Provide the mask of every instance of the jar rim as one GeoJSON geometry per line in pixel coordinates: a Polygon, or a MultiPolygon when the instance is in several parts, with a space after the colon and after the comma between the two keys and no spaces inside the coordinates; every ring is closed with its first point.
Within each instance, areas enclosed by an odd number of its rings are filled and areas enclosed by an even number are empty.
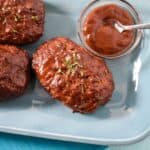
{"type": "Polygon", "coordinates": [[[82,11],[80,16],[78,20],[78,24],[77,28],[78,32],[78,35],[82,44],[86,49],[87,50],[93,54],[99,57],[102,57],[106,59],[114,59],[119,58],[126,55],[130,54],[132,52],[137,48],[141,41],[143,36],[143,30],[140,29],[136,31],[134,40],[129,47],[128,47],[124,50],[119,53],[111,55],[105,55],[98,52],[89,47],[84,37],[82,29],[84,21],[85,21],[84,18],[89,14],[88,11],[91,12],[91,8],[93,10],[91,7],[97,3],[99,5],[94,8],[98,7],[111,4],[114,4],[118,6],[122,6],[126,7],[126,9],[130,14],[133,18],[136,24],[137,22],[137,24],[141,23],[141,20],[138,13],[135,8],[134,8],[132,4],[131,4],[125,0],[93,0],[86,6],[85,7],[82,11]],[[87,12],[87,15],[86,14],[87,12]]]}

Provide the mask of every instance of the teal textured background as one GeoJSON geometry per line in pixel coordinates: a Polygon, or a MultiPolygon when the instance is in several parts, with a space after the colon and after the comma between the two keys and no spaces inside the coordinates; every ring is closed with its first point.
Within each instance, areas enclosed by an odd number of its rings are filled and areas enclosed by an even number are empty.
{"type": "Polygon", "coordinates": [[[71,150],[103,150],[107,147],[103,146],[100,146],[84,144],[74,143],[68,142],[64,142],[49,140],[44,139],[36,138],[21,136],[6,134],[0,133],[0,150],[71,150]]]}
{"type": "Polygon", "coordinates": [[[51,140],[42,139],[38,138],[28,137],[15,135],[7,134],[0,133],[0,150],[146,150],[150,149],[150,137],[138,143],[130,145],[122,146],[109,146],[111,147],[106,146],[102,146],[86,144],[73,143],[69,142],[63,142],[51,140]]]}

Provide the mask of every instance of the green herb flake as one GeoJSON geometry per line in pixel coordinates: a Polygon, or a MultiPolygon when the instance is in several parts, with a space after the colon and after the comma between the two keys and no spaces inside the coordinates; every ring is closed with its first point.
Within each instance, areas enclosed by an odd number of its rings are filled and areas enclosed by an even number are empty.
{"type": "Polygon", "coordinates": [[[81,77],[84,77],[84,73],[81,69],[80,73],[81,77]]]}
{"type": "Polygon", "coordinates": [[[72,56],[67,56],[65,59],[64,65],[66,66],[66,71],[67,69],[66,74],[69,75],[73,75],[77,70],[77,69],[82,67],[82,65],[80,65],[79,60],[78,54],[74,53],[73,54],[72,56]]]}
{"type": "Polygon", "coordinates": [[[14,18],[15,22],[19,22],[21,18],[19,15],[16,15],[14,18]]]}
{"type": "Polygon", "coordinates": [[[13,33],[17,33],[19,32],[15,29],[13,29],[12,31],[13,33]]]}
{"type": "Polygon", "coordinates": [[[31,19],[34,21],[38,21],[39,20],[38,16],[31,16],[31,19]]]}
{"type": "Polygon", "coordinates": [[[15,19],[15,22],[18,22],[18,19],[15,15],[14,21],[15,19]]]}
{"type": "Polygon", "coordinates": [[[2,25],[3,23],[3,25],[7,23],[6,17],[3,21],[2,25]]]}
{"type": "Polygon", "coordinates": [[[56,48],[60,48],[64,45],[63,44],[59,42],[59,44],[58,42],[56,46],[58,47],[56,48]]]}
{"type": "Polygon", "coordinates": [[[83,84],[81,87],[81,92],[82,94],[85,93],[83,84]]]}
{"type": "Polygon", "coordinates": [[[72,63],[71,58],[72,57],[68,56],[65,58],[65,62],[64,63],[66,67],[70,66],[72,63]]]}
{"type": "Polygon", "coordinates": [[[81,84],[81,91],[83,95],[86,91],[86,84],[81,84]]]}

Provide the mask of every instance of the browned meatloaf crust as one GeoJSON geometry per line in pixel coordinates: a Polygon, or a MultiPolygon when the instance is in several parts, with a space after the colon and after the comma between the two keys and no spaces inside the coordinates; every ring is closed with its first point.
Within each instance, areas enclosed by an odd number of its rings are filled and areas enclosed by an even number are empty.
{"type": "Polygon", "coordinates": [[[102,59],[92,56],[86,52],[86,50],[67,38],[62,37],[58,37],[53,39],[46,42],[37,50],[33,56],[33,60],[32,65],[43,87],[55,98],[59,100],[69,107],[73,109],[74,112],[78,112],[85,113],[93,112],[96,108],[107,103],[110,99],[112,95],[114,88],[114,84],[112,75],[105,63],[102,59]]]}
{"type": "Polygon", "coordinates": [[[42,0],[0,0],[0,43],[10,44],[14,44],[18,45],[25,44],[33,42],[37,40],[42,36],[44,28],[44,19],[45,13],[44,4],[42,0]]]}
{"type": "Polygon", "coordinates": [[[0,45],[0,100],[4,100],[10,98],[11,98],[22,95],[26,88],[28,84],[30,77],[30,61],[28,53],[23,50],[18,48],[14,46],[6,45],[0,45]]]}

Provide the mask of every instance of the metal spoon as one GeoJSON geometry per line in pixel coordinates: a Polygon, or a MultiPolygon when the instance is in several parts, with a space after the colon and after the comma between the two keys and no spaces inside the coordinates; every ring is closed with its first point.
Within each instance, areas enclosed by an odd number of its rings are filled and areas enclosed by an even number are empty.
{"type": "Polygon", "coordinates": [[[150,29],[150,23],[139,24],[135,25],[124,25],[118,21],[114,23],[114,27],[121,33],[128,30],[142,29],[150,29]]]}

